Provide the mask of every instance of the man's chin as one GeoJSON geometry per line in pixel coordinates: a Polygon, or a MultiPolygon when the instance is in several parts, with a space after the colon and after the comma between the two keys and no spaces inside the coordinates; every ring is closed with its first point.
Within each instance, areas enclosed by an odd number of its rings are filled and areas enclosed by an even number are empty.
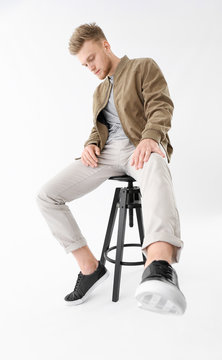
{"type": "Polygon", "coordinates": [[[103,78],[103,73],[100,71],[97,76],[99,78],[103,78]]]}
{"type": "Polygon", "coordinates": [[[97,76],[100,80],[102,80],[106,78],[106,74],[102,71],[100,71],[97,76]]]}

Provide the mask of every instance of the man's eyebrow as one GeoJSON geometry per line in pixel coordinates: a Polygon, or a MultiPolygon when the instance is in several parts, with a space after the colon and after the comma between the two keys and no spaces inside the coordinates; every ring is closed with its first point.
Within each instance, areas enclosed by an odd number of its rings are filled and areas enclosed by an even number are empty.
{"type": "MultiPolygon", "coordinates": [[[[93,53],[92,53],[87,57],[86,61],[88,61],[91,56],[95,54],[93,53]]],[[[83,63],[82,65],[84,66],[86,64],[83,63]]]]}

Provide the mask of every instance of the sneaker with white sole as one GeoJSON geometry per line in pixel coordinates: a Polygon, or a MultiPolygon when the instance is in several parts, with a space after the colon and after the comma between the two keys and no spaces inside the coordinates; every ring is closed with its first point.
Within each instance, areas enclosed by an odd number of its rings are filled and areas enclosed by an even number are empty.
{"type": "Polygon", "coordinates": [[[165,260],[155,260],[147,266],[144,270],[142,275],[142,279],[139,285],[136,290],[135,297],[138,302],[138,306],[143,309],[164,314],[168,314],[181,315],[185,312],[186,308],[186,300],[183,294],[179,288],[178,279],[175,269],[165,260]]]}
{"type": "Polygon", "coordinates": [[[85,275],[80,271],[73,291],[70,294],[66,295],[64,299],[67,305],[77,305],[83,303],[89,296],[96,287],[101,284],[104,280],[108,278],[109,274],[109,272],[104,265],[99,262],[101,261],[98,261],[98,266],[96,270],[91,274],[87,275],[85,275]]]}

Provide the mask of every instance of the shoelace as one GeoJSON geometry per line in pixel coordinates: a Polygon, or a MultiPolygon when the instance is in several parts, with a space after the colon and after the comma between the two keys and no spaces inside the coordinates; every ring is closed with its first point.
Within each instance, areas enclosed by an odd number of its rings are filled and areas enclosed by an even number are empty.
{"type": "Polygon", "coordinates": [[[173,279],[173,274],[171,266],[170,266],[166,264],[156,263],[155,267],[157,267],[157,270],[158,274],[156,275],[160,275],[172,281],[173,279]]]}
{"type": "Polygon", "coordinates": [[[74,292],[78,289],[80,282],[83,276],[84,275],[80,272],[79,272],[76,284],[74,290],[74,292]]]}

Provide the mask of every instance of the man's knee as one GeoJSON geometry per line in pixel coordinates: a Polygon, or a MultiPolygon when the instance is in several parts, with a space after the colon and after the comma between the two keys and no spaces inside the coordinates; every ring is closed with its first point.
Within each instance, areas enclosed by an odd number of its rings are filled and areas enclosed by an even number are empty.
{"type": "Polygon", "coordinates": [[[58,196],[53,190],[49,183],[46,183],[37,191],[36,196],[36,201],[39,206],[40,206],[47,203],[60,204],[65,202],[60,200],[58,197],[58,196]]]}

